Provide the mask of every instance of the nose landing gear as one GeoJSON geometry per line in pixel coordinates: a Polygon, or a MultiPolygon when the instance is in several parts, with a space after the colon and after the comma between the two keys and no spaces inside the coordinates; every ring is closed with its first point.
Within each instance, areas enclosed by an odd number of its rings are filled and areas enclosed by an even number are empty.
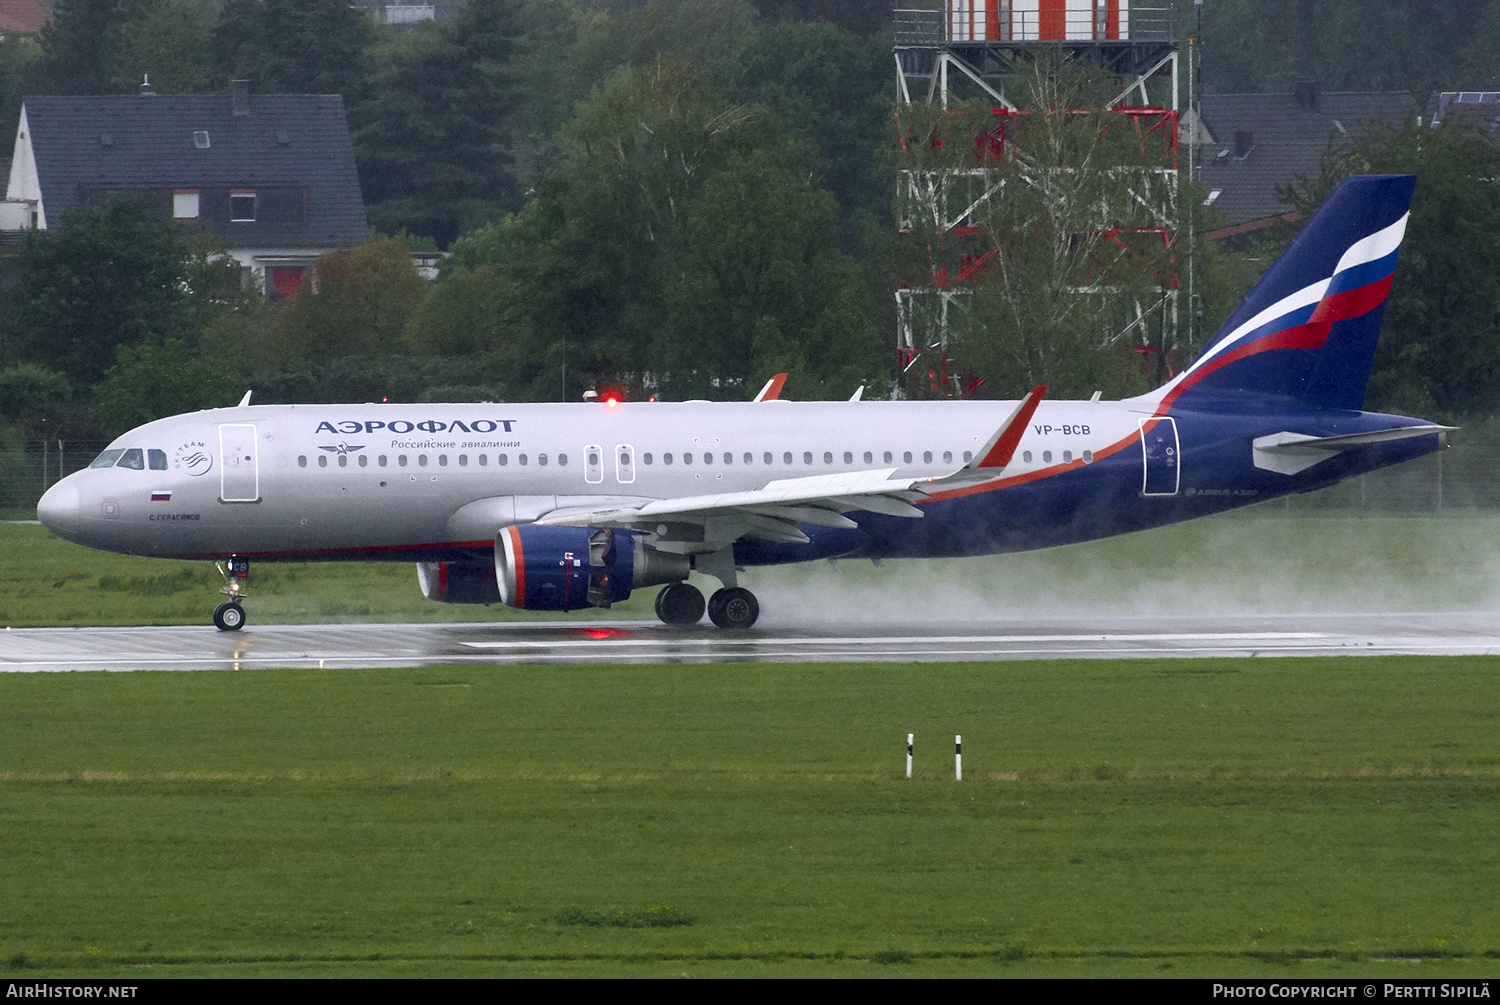
{"type": "Polygon", "coordinates": [[[212,620],[215,627],[221,631],[237,631],[246,623],[246,615],[241,605],[241,601],[246,595],[246,585],[248,581],[248,560],[243,558],[231,558],[228,563],[218,562],[216,566],[225,580],[225,586],[219,591],[229,597],[228,602],[220,604],[214,611],[212,620]]]}

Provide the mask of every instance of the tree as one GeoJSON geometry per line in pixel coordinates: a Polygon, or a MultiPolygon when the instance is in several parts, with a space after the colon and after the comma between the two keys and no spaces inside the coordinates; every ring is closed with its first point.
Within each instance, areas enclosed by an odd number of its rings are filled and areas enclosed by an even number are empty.
{"type": "Polygon", "coordinates": [[[195,354],[183,341],[176,339],[155,339],[140,345],[119,347],[116,361],[95,389],[95,408],[106,429],[113,435],[158,418],[200,409],[232,406],[242,392],[240,377],[233,368],[195,354]]]}
{"type": "Polygon", "coordinates": [[[225,0],[222,17],[212,41],[211,54],[222,80],[247,77],[257,90],[268,93],[341,94],[351,109],[363,100],[369,70],[365,54],[374,28],[372,18],[341,0],[225,0]]]}
{"type": "Polygon", "coordinates": [[[1318,178],[1300,179],[1281,194],[1304,217],[1316,211],[1340,180],[1354,173],[1415,174],[1417,181],[1405,237],[1399,255],[1369,387],[1368,408],[1414,415],[1432,415],[1451,420],[1492,414],[1500,405],[1500,247],[1493,237],[1500,224],[1500,192],[1492,179],[1500,176],[1500,147],[1485,134],[1448,124],[1432,130],[1411,124],[1399,130],[1372,127],[1349,148],[1328,150],[1318,178]]]}
{"type": "Polygon", "coordinates": [[[218,25],[222,0],[143,0],[131,18],[119,26],[117,38],[117,58],[110,81],[113,90],[128,92],[134,90],[148,77],[155,91],[166,94],[203,93],[223,90],[227,82],[211,61],[210,48],[218,25]]]}
{"type": "Polygon", "coordinates": [[[731,105],[701,76],[682,64],[661,58],[647,68],[617,71],[578,111],[562,133],[559,158],[537,181],[536,194],[520,214],[454,244],[454,266],[493,265],[514,280],[540,346],[552,347],[557,367],[598,381],[627,378],[667,393],[740,397],[743,383],[785,360],[806,361],[794,374],[793,393],[817,392],[822,381],[875,372],[867,351],[870,313],[847,260],[837,249],[833,200],[811,185],[794,148],[780,141],[772,118],[759,108],[731,105]]]}
{"type": "Polygon", "coordinates": [[[192,315],[184,280],[190,245],[180,224],[152,215],[139,200],[122,197],[64,212],[55,231],[28,231],[18,254],[9,264],[11,273],[0,330],[4,340],[0,362],[38,362],[60,368],[83,387],[94,384],[113,361],[117,346],[138,343],[148,338],[190,338],[192,315]]]}
{"type": "Polygon", "coordinates": [[[38,35],[43,57],[36,68],[35,84],[46,94],[104,94],[116,91],[115,77],[120,43],[120,28],[135,12],[138,0],[55,0],[51,5],[53,17],[38,35]]]}
{"type": "Polygon", "coordinates": [[[370,215],[377,229],[388,232],[405,231],[434,238],[444,248],[461,233],[495,219],[520,205],[511,165],[519,95],[513,81],[512,65],[523,29],[518,0],[473,0],[448,20],[391,38],[378,51],[373,98],[357,115],[363,123],[356,134],[356,150],[370,215]]]}

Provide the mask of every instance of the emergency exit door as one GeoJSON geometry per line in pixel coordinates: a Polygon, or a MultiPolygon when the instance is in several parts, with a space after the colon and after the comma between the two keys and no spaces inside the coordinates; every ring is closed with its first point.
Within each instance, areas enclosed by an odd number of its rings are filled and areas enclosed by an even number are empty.
{"type": "Polygon", "coordinates": [[[221,483],[220,501],[227,503],[259,502],[258,469],[258,444],[257,429],[254,424],[221,424],[219,428],[221,483]]]}

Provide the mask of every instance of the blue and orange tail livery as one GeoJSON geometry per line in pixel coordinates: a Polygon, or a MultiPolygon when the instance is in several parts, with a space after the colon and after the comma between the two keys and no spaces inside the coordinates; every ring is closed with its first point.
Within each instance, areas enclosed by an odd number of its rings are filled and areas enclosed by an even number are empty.
{"type": "Polygon", "coordinates": [[[1314,408],[1361,409],[1416,180],[1413,176],[1355,176],[1340,184],[1210,341],[1204,352],[1175,379],[1142,399],[1157,402],[1160,415],[1177,403],[1190,407],[1196,399],[1248,393],[1280,396],[1314,408]]]}

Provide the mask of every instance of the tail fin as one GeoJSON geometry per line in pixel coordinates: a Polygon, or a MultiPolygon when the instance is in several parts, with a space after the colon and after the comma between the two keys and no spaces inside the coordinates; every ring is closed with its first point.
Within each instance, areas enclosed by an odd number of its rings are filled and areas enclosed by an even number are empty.
{"type": "Polygon", "coordinates": [[[1225,392],[1247,392],[1285,396],[1319,408],[1361,409],[1400,243],[1406,227],[1415,180],[1413,176],[1355,176],[1340,184],[1210,341],[1204,352],[1178,377],[1143,399],[1159,402],[1158,413],[1166,412],[1180,397],[1186,405],[1199,396],[1216,396],[1225,392]]]}

